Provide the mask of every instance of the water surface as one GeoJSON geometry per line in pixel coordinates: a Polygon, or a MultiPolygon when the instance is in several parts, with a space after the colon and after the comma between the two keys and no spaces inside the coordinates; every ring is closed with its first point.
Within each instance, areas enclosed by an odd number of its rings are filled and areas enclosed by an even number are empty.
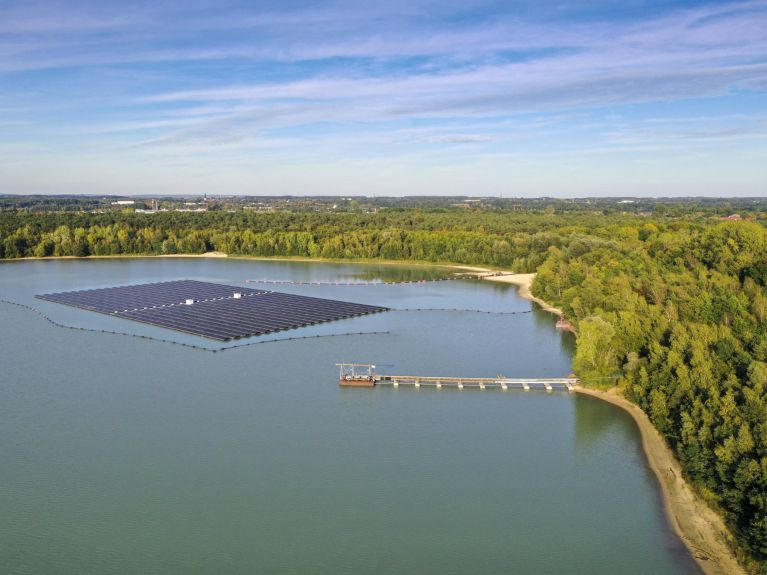
{"type": "MultiPolygon", "coordinates": [[[[696,573],[695,566],[665,521],[655,480],[645,464],[636,427],[628,414],[592,398],[545,392],[412,389],[341,389],[337,384],[336,361],[374,361],[381,372],[487,376],[563,376],[569,372],[573,341],[553,328],[554,318],[544,312],[498,315],[465,311],[394,311],[264,337],[270,339],[302,335],[385,331],[389,334],[328,337],[267,343],[215,353],[153,340],[58,328],[26,309],[0,303],[0,566],[3,573],[232,573],[391,574],[696,573]]],[[[135,259],[127,260],[9,262],[0,265],[0,298],[35,306],[60,323],[98,329],[111,329],[215,348],[219,343],[33,299],[35,293],[187,278],[243,285],[245,279],[324,281],[437,277],[443,270],[367,266],[196,259],[135,259]]],[[[529,311],[533,307],[508,286],[468,281],[387,286],[275,286],[278,290],[404,308],[476,309],[490,311],[529,311]]]]}

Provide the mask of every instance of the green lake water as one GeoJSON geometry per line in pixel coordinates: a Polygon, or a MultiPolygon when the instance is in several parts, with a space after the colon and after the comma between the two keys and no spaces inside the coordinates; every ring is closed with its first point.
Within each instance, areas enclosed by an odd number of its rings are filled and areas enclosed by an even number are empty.
{"type": "MultiPolygon", "coordinates": [[[[403,308],[438,308],[452,311],[395,311],[264,336],[262,340],[353,332],[389,332],[384,334],[312,338],[266,343],[214,353],[150,339],[60,328],[26,308],[0,303],[0,572],[10,574],[436,574],[678,574],[699,572],[664,517],[656,480],[645,464],[637,428],[626,413],[597,399],[558,392],[389,388],[343,389],[337,385],[336,361],[376,362],[379,372],[432,375],[545,377],[569,374],[573,337],[554,330],[554,318],[517,296],[514,288],[475,280],[375,286],[275,285],[269,289],[403,308]],[[467,310],[531,312],[512,315],[488,314],[467,310]]],[[[7,262],[0,265],[0,298],[35,307],[62,325],[119,331],[217,349],[220,343],[34,299],[38,293],[187,278],[242,285],[247,278],[304,281],[359,281],[434,278],[447,273],[436,269],[209,259],[129,259],[124,260],[7,262]]]]}

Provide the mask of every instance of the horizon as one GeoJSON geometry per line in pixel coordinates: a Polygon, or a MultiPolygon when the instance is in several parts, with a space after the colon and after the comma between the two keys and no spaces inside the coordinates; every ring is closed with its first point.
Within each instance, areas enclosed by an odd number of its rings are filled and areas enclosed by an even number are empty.
{"type": "Polygon", "coordinates": [[[291,194],[241,194],[187,193],[180,192],[157,194],[145,193],[123,194],[89,194],[85,193],[29,194],[0,193],[0,199],[28,198],[33,199],[64,199],[111,200],[124,199],[141,201],[152,200],[161,200],[174,201],[206,198],[209,202],[261,200],[308,200],[321,201],[357,200],[374,203],[378,200],[385,201],[394,201],[405,200],[430,202],[451,201],[509,203],[514,202],[527,203],[542,202],[589,203],[593,202],[597,205],[606,202],[614,202],[639,205],[643,203],[664,204],[699,202],[707,204],[726,206],[730,202],[738,203],[749,202],[756,204],[767,203],[767,196],[600,196],[512,196],[508,197],[469,195],[425,195],[421,194],[397,195],[365,195],[355,194],[331,195],[309,194],[305,195],[291,194]]]}
{"type": "Polygon", "coordinates": [[[719,2],[601,2],[587,6],[469,1],[456,6],[425,0],[368,6],[346,1],[259,3],[198,1],[191,5],[175,0],[157,3],[140,2],[118,7],[92,2],[7,2],[0,9],[0,195],[179,196],[471,197],[514,199],[596,199],[761,198],[767,188],[767,1],[719,2]]]}

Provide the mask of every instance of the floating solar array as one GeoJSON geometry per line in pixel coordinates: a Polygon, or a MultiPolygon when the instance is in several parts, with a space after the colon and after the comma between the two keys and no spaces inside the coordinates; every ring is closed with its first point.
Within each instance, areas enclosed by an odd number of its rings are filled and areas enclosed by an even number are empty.
{"type": "Polygon", "coordinates": [[[385,311],[384,307],[224,285],[192,280],[180,280],[167,282],[37,295],[37,298],[223,341],[301,327],[341,319],[385,311]]]}

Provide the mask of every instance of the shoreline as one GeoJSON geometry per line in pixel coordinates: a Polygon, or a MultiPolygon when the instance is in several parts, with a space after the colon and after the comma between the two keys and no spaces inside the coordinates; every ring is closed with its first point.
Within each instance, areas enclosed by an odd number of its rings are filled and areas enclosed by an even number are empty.
{"type": "MultiPolygon", "coordinates": [[[[705,501],[696,495],[684,477],[680,464],[663,438],[640,407],[622,396],[616,387],[604,391],[576,386],[574,391],[582,395],[589,396],[614,405],[630,415],[639,429],[643,451],[648,465],[657,479],[663,503],[664,512],[671,527],[687,548],[693,559],[705,575],[746,575],[746,570],[737,560],[733,550],[734,539],[720,515],[708,506],[705,501]]],[[[563,311],[532,295],[531,289],[536,273],[509,275],[488,275],[481,278],[485,280],[517,285],[520,297],[538,303],[544,310],[562,317],[563,311]]],[[[463,268],[482,273],[494,273],[488,268],[463,268]]]]}
{"type": "Polygon", "coordinates": [[[151,258],[229,258],[227,253],[214,251],[200,254],[162,254],[158,255],[148,254],[122,254],[100,255],[78,256],[29,256],[17,258],[0,258],[0,263],[19,261],[44,261],[67,260],[88,260],[111,259],[128,259],[151,258]]]}
{"type": "MultiPolygon", "coordinates": [[[[501,283],[511,284],[518,287],[517,293],[522,298],[536,303],[545,311],[555,314],[560,318],[564,319],[564,311],[554,306],[532,294],[532,284],[537,273],[529,273],[499,272],[503,275],[489,275],[495,273],[493,270],[486,268],[455,265],[450,267],[472,271],[487,275],[477,275],[479,279],[501,283]]],[[[571,326],[564,329],[573,333],[575,333],[571,326]]]]}
{"type": "Polygon", "coordinates": [[[562,310],[551,305],[545,301],[533,295],[531,290],[533,281],[536,275],[535,273],[509,273],[509,275],[501,275],[495,276],[491,275],[481,278],[484,280],[510,284],[518,286],[518,293],[522,298],[537,303],[543,310],[554,314],[562,318],[564,314],[562,310]]]}
{"type": "Polygon", "coordinates": [[[603,391],[577,386],[574,392],[602,400],[622,409],[630,415],[639,429],[644,453],[649,466],[658,480],[666,516],[674,531],[688,549],[695,561],[706,575],[746,575],[746,571],[738,562],[732,550],[732,536],[721,517],[694,493],[683,476],[681,466],[662,437],[641,408],[624,397],[614,388],[603,391]]]}
{"type": "MultiPolygon", "coordinates": [[[[665,514],[673,530],[686,546],[693,558],[705,575],[746,575],[746,571],[737,561],[733,552],[731,542],[733,538],[721,517],[696,495],[683,477],[680,465],[667,445],[641,408],[621,395],[616,388],[604,391],[576,386],[575,392],[602,400],[622,409],[632,417],[640,431],[643,453],[659,484],[665,514]]],[[[562,318],[563,311],[532,295],[531,287],[536,274],[504,272],[500,275],[489,275],[498,271],[483,267],[448,263],[368,260],[335,260],[316,258],[292,257],[235,256],[230,259],[360,264],[374,264],[440,267],[475,272],[478,279],[514,285],[518,287],[517,293],[522,298],[536,303],[544,310],[562,318]]],[[[0,259],[0,262],[40,260],[75,259],[168,258],[226,258],[231,256],[221,252],[208,252],[203,254],[128,255],[35,257],[0,259]]]]}
{"type": "Polygon", "coordinates": [[[415,260],[385,260],[374,258],[349,259],[343,258],[316,258],[300,256],[266,256],[230,255],[223,252],[212,251],[199,254],[120,254],[77,256],[28,256],[17,258],[0,258],[0,264],[14,262],[37,261],[76,260],[129,259],[192,258],[225,258],[233,260],[243,260],[314,263],[355,264],[365,264],[418,267],[429,267],[465,270],[471,272],[491,272],[486,268],[482,268],[448,262],[435,262],[415,260]]]}

